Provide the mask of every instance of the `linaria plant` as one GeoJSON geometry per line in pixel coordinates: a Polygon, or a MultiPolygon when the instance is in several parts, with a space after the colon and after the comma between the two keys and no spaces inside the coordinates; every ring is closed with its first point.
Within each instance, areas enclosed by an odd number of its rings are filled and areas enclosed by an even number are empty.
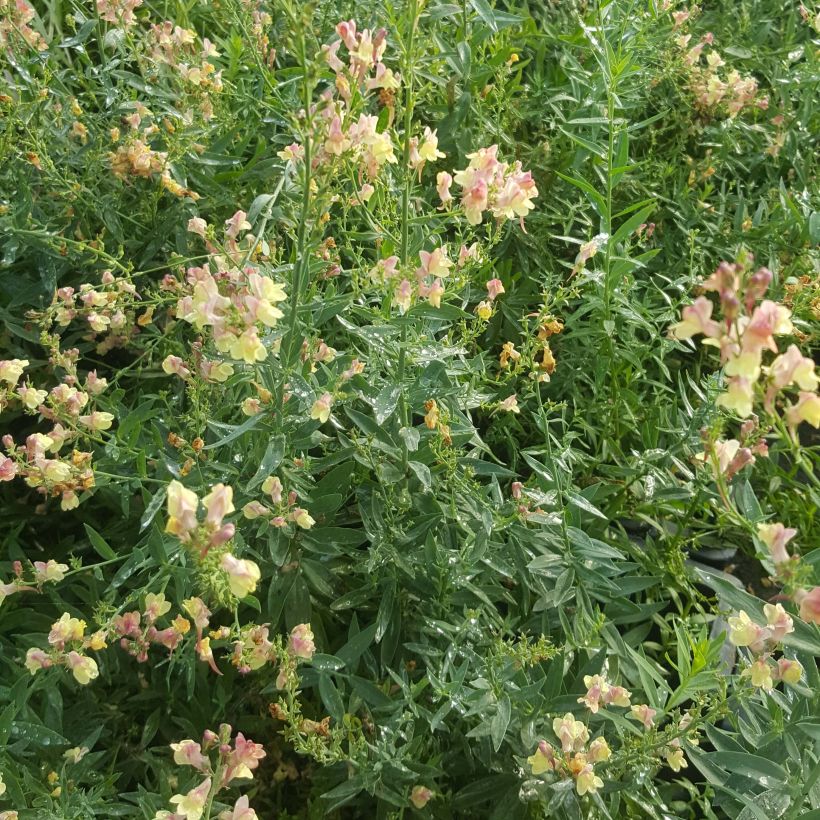
{"type": "Polygon", "coordinates": [[[154,0],[0,1],[0,317],[0,515],[0,819],[260,820],[264,818],[798,818],[820,813],[818,738],[820,411],[816,365],[820,311],[817,8],[752,0],[706,7],[654,2],[243,0],[191,3],[154,0]]]}

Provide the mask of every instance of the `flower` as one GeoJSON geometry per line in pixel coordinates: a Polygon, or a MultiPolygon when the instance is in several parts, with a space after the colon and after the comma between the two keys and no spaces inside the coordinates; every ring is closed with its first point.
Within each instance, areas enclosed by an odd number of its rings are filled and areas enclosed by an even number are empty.
{"type": "Polygon", "coordinates": [[[314,420],[318,420],[322,424],[327,422],[330,416],[332,403],[333,399],[331,393],[325,392],[312,405],[310,417],[314,420]]]}
{"type": "Polygon", "coordinates": [[[10,387],[14,387],[21,376],[24,370],[29,364],[28,360],[13,359],[11,360],[4,360],[0,361],[0,381],[6,382],[10,387]]]}
{"type": "Polygon", "coordinates": [[[728,379],[728,390],[718,397],[716,403],[720,406],[733,411],[741,418],[746,418],[752,414],[754,397],[753,390],[753,380],[739,376],[728,379]]]}
{"type": "Polygon", "coordinates": [[[189,791],[186,795],[178,794],[171,797],[170,802],[176,805],[175,812],[181,815],[186,820],[200,820],[204,812],[205,807],[211,788],[211,779],[207,778],[197,787],[189,791]]]}
{"type": "Polygon", "coordinates": [[[608,760],[611,756],[611,751],[605,738],[599,736],[590,743],[588,754],[588,758],[591,763],[604,762],[608,760]]]}
{"type": "Polygon", "coordinates": [[[421,263],[416,272],[417,276],[423,276],[428,275],[434,277],[443,278],[448,276],[450,269],[453,265],[447,254],[446,247],[438,247],[431,252],[421,251],[419,254],[421,263]]]}
{"type": "Polygon", "coordinates": [[[176,375],[184,379],[188,378],[190,375],[190,370],[185,366],[184,362],[179,356],[169,355],[162,361],[162,370],[169,375],[176,375]]]}
{"type": "Polygon", "coordinates": [[[539,775],[555,768],[556,764],[553,747],[546,740],[540,740],[535,752],[527,758],[527,763],[530,765],[533,775],[539,775]]]}
{"type": "Polygon", "coordinates": [[[797,530],[792,528],[786,528],[783,524],[779,523],[759,523],[757,526],[757,533],[759,538],[768,547],[771,552],[772,558],[775,564],[784,563],[788,561],[789,557],[786,546],[791,539],[797,534],[797,530]]]}
{"type": "Polygon", "coordinates": [[[767,620],[767,625],[770,632],[771,641],[779,642],[788,634],[794,631],[793,621],[791,617],[787,614],[782,605],[778,603],[777,605],[767,604],[764,605],[763,610],[767,620]]]}
{"type": "Polygon", "coordinates": [[[60,619],[53,624],[48,636],[48,642],[52,645],[60,649],[64,646],[66,642],[82,640],[86,625],[85,621],[71,617],[68,613],[63,613],[60,619]]]}
{"type": "Polygon", "coordinates": [[[486,286],[489,300],[492,301],[505,292],[503,285],[500,279],[494,278],[486,282],[486,286]]]}
{"type": "Polygon", "coordinates": [[[37,648],[29,648],[26,654],[25,665],[30,674],[34,675],[39,670],[48,668],[52,665],[52,661],[48,654],[41,649],[37,648]]]}
{"type": "Polygon", "coordinates": [[[713,310],[713,304],[708,298],[701,296],[695,300],[693,304],[682,308],[682,320],[670,328],[670,334],[674,339],[681,340],[688,339],[695,335],[702,334],[713,339],[720,336],[720,325],[710,318],[713,310]]]}
{"type": "Polygon", "coordinates": [[[80,685],[87,685],[92,680],[97,678],[99,674],[98,666],[94,660],[75,651],[70,651],[66,657],[66,661],[67,665],[71,670],[74,677],[80,685]]]}
{"type": "Polygon", "coordinates": [[[222,781],[226,784],[236,778],[253,778],[252,770],[257,768],[260,762],[266,755],[262,745],[246,739],[240,731],[236,737],[233,751],[227,757],[227,768],[222,781]]]}
{"type": "Polygon", "coordinates": [[[554,732],[561,742],[563,752],[578,752],[583,750],[584,746],[589,739],[589,733],[584,723],[576,720],[571,713],[566,713],[563,718],[554,718],[552,726],[554,732]]]}
{"type": "Polygon", "coordinates": [[[815,587],[807,593],[804,591],[794,597],[799,606],[799,612],[801,619],[809,623],[814,623],[820,625],[820,587],[815,587]]]}
{"type": "Polygon", "coordinates": [[[254,592],[261,575],[260,569],[256,563],[249,560],[235,558],[231,553],[224,553],[219,566],[227,573],[231,592],[234,596],[240,599],[254,592]]]}
{"type": "Polygon", "coordinates": [[[309,529],[315,524],[315,519],[310,515],[308,511],[302,508],[295,508],[291,513],[293,520],[300,528],[309,529]]]}
{"type": "Polygon", "coordinates": [[[744,610],[740,610],[737,616],[728,618],[729,632],[729,640],[736,646],[740,647],[747,646],[759,640],[761,628],[755,624],[744,610]]]}
{"type": "Polygon", "coordinates": [[[683,768],[687,768],[688,764],[685,758],[680,742],[680,738],[674,738],[666,748],[665,753],[667,764],[674,772],[678,772],[683,768]]]}
{"type": "Polygon", "coordinates": [[[438,142],[436,130],[431,131],[430,127],[425,127],[423,139],[418,149],[419,158],[423,161],[435,162],[436,159],[446,157],[446,154],[438,150],[438,142]]]}
{"type": "Polygon", "coordinates": [[[288,644],[288,652],[295,657],[307,660],[311,659],[315,651],[314,635],[309,624],[302,623],[295,626],[291,631],[288,644]]]}
{"type": "Polygon", "coordinates": [[[436,187],[437,193],[441,201],[443,207],[453,200],[453,197],[450,190],[453,180],[452,176],[448,172],[442,171],[437,174],[436,181],[436,187]]]}
{"type": "Polygon", "coordinates": [[[422,785],[417,785],[413,787],[410,796],[410,800],[414,807],[420,810],[424,808],[433,796],[433,792],[428,788],[422,785]]]}
{"type": "Polygon", "coordinates": [[[586,764],[578,774],[576,780],[576,790],[579,796],[589,793],[593,794],[599,789],[603,787],[603,780],[599,777],[595,775],[592,764],[586,764]]]}
{"type": "Polygon", "coordinates": [[[164,532],[172,533],[183,541],[187,541],[190,537],[190,533],[197,527],[196,513],[198,505],[198,496],[192,491],[187,489],[178,481],[174,480],[168,485],[167,498],[167,504],[169,517],[164,532]]]}
{"type": "Polygon", "coordinates": [[[815,365],[813,360],[807,357],[803,357],[796,345],[792,344],[785,352],[774,359],[769,369],[769,375],[775,388],[779,389],[796,383],[801,390],[808,391],[816,391],[818,387],[818,378],[815,372],[815,365]]]}
{"type": "Polygon", "coordinates": [[[75,764],[79,762],[91,750],[87,747],[84,746],[80,747],[74,747],[65,751],[63,754],[63,758],[70,763],[75,764]]]}
{"type": "Polygon", "coordinates": [[[232,811],[227,810],[220,813],[219,820],[258,820],[258,816],[253,808],[249,807],[249,801],[247,795],[243,795],[237,799],[232,811]]]}
{"type": "Polygon", "coordinates": [[[761,688],[768,692],[771,691],[774,685],[772,674],[772,669],[765,659],[760,658],[753,663],[750,667],[742,672],[742,676],[746,676],[750,677],[752,685],[757,688],[761,688]]]}
{"type": "Polygon", "coordinates": [[[155,593],[147,593],[145,597],[145,608],[144,612],[146,619],[152,622],[163,615],[170,611],[171,607],[171,603],[166,600],[163,593],[153,594],[155,593]]]}
{"type": "Polygon", "coordinates": [[[235,510],[232,500],[233,491],[231,487],[220,483],[212,488],[210,493],[203,498],[202,502],[207,512],[205,522],[215,528],[221,527],[223,517],[231,513],[235,510]]]}
{"type": "Polygon", "coordinates": [[[786,419],[789,425],[794,428],[804,421],[816,428],[820,427],[820,396],[815,393],[811,393],[800,391],[797,404],[789,407],[786,413],[786,419]]]}
{"type": "Polygon", "coordinates": [[[658,711],[645,704],[636,704],[631,706],[630,716],[642,722],[646,729],[650,729],[654,724],[654,718],[658,711]]]}
{"type": "Polygon", "coordinates": [[[35,577],[36,583],[53,582],[61,582],[64,578],[66,573],[69,569],[68,565],[58,563],[52,559],[46,562],[34,561],[35,577]]]}
{"type": "Polygon", "coordinates": [[[178,765],[189,765],[203,772],[210,769],[210,763],[207,757],[202,754],[200,744],[190,739],[185,739],[177,743],[170,744],[170,748],[174,751],[173,761],[178,765]]]}
{"type": "Polygon", "coordinates": [[[520,409],[517,402],[517,398],[516,394],[512,394],[512,395],[503,400],[498,403],[497,410],[507,412],[520,413],[520,409]]]}
{"type": "Polygon", "coordinates": [[[798,661],[782,657],[777,660],[777,667],[774,671],[775,678],[781,680],[790,685],[796,685],[800,681],[803,671],[803,667],[798,661]]]}

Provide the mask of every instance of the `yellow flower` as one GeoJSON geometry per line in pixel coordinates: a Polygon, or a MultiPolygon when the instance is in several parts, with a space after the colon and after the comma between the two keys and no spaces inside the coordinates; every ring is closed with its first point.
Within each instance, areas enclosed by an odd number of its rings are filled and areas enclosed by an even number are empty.
{"type": "Polygon", "coordinates": [[[727,391],[717,398],[717,404],[729,410],[733,410],[740,418],[746,418],[752,414],[753,408],[753,394],[752,383],[749,379],[738,376],[730,380],[727,391]]]}
{"type": "Polygon", "coordinates": [[[332,395],[326,391],[320,398],[315,401],[311,409],[311,419],[320,421],[320,423],[326,423],[330,417],[332,402],[332,395]]]}
{"type": "Polygon", "coordinates": [[[92,680],[97,678],[99,674],[97,663],[92,658],[82,655],[75,651],[71,651],[66,657],[66,663],[71,670],[74,677],[80,685],[87,685],[92,680]]]}
{"type": "Polygon", "coordinates": [[[545,741],[540,741],[536,750],[533,754],[527,758],[527,763],[530,765],[533,775],[539,775],[554,768],[555,760],[553,747],[545,741]]]}
{"type": "Polygon", "coordinates": [[[774,684],[772,676],[772,669],[764,659],[758,659],[746,670],[742,674],[750,677],[753,686],[769,691],[773,689],[774,684]]]}
{"type": "Polygon", "coordinates": [[[755,641],[758,637],[760,629],[750,618],[744,610],[740,610],[737,616],[728,618],[729,631],[729,640],[737,647],[747,646],[755,641]]]}
{"type": "Polygon", "coordinates": [[[587,764],[578,775],[576,781],[576,790],[579,796],[589,793],[593,794],[599,789],[603,787],[603,782],[601,778],[595,775],[591,764],[587,764]]]}

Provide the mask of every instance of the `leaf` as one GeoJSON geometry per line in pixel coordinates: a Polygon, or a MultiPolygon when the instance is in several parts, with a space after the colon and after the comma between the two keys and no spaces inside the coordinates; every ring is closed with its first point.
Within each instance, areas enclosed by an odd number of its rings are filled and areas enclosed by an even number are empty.
{"type": "Polygon", "coordinates": [[[594,516],[602,519],[608,521],[608,517],[583,496],[581,494],[570,491],[566,491],[565,494],[570,504],[594,516]]]}
{"type": "Polygon", "coordinates": [[[612,236],[610,241],[613,247],[624,240],[630,235],[642,224],[646,222],[646,220],[656,207],[654,203],[639,210],[619,226],[612,236]]]}
{"type": "Polygon", "coordinates": [[[416,475],[426,491],[430,490],[432,486],[432,479],[430,470],[425,464],[414,461],[409,461],[408,465],[416,475]]]}
{"type": "Polygon", "coordinates": [[[285,445],[285,440],[284,435],[280,434],[271,439],[261,460],[258,469],[248,484],[245,491],[249,493],[264,481],[280,464],[284,455],[285,445]]]}
{"type": "Polygon", "coordinates": [[[470,4],[481,19],[495,34],[498,30],[498,26],[493,9],[490,6],[487,0],[470,0],[470,4]]]}
{"type": "Polygon", "coordinates": [[[259,413],[246,420],[243,424],[236,426],[209,421],[208,425],[213,428],[228,430],[229,432],[222,438],[202,448],[205,450],[213,449],[229,443],[260,424],[267,414],[263,413],[259,413]]]}
{"type": "Polygon", "coordinates": [[[341,649],[336,652],[336,656],[345,663],[346,667],[351,668],[361,656],[373,643],[377,627],[375,623],[362,630],[351,638],[341,649]]]}
{"type": "Polygon", "coordinates": [[[787,772],[783,767],[765,758],[751,754],[735,752],[715,752],[708,756],[712,761],[722,768],[729,772],[739,774],[752,779],[769,788],[786,785],[788,778],[787,772]]]}
{"type": "Polygon", "coordinates": [[[498,752],[503,742],[511,717],[511,703],[508,695],[505,693],[499,701],[496,712],[491,721],[491,737],[493,744],[494,750],[498,752]]]}
{"type": "Polygon", "coordinates": [[[167,486],[163,486],[156,492],[147,506],[140,520],[140,530],[141,532],[148,528],[165,500],[167,493],[167,486]]]}
{"type": "Polygon", "coordinates": [[[396,408],[401,392],[401,388],[397,385],[386,385],[380,392],[373,402],[374,415],[377,422],[380,426],[392,415],[396,408]]]}
{"type": "Polygon", "coordinates": [[[331,717],[338,723],[342,723],[345,711],[343,701],[334,683],[329,674],[322,672],[319,676],[319,682],[318,687],[321,698],[331,717]]]}
{"type": "Polygon", "coordinates": [[[118,558],[117,553],[113,550],[99,533],[87,524],[84,524],[85,531],[93,547],[101,557],[107,560],[114,560],[118,558]]]}

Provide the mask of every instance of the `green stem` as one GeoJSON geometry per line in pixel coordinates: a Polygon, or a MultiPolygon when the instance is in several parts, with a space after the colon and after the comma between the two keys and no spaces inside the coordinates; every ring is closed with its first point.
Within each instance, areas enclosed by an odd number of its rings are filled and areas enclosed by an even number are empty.
{"type": "MultiPolygon", "coordinates": [[[[402,75],[405,82],[405,91],[403,149],[402,171],[404,175],[402,193],[401,214],[400,262],[402,271],[406,269],[409,259],[409,229],[410,221],[409,208],[411,188],[414,174],[410,166],[411,138],[412,120],[414,104],[413,87],[413,71],[415,36],[418,20],[417,0],[410,0],[410,29],[404,54],[402,75]]],[[[407,404],[403,389],[406,364],[407,324],[403,323],[401,327],[397,368],[397,380],[401,393],[399,403],[400,421],[403,428],[408,427],[409,417],[407,404]]],[[[407,450],[406,445],[403,449],[403,464],[407,463],[407,450]]]]}
{"type": "Polygon", "coordinates": [[[299,226],[297,233],[297,244],[290,298],[290,316],[286,342],[283,346],[285,378],[293,365],[298,349],[298,308],[307,280],[306,273],[309,273],[309,258],[307,250],[308,225],[311,203],[313,145],[311,105],[312,99],[312,85],[309,74],[303,21],[294,15],[300,62],[303,70],[302,99],[305,119],[303,144],[304,152],[303,163],[304,177],[299,226]]]}

